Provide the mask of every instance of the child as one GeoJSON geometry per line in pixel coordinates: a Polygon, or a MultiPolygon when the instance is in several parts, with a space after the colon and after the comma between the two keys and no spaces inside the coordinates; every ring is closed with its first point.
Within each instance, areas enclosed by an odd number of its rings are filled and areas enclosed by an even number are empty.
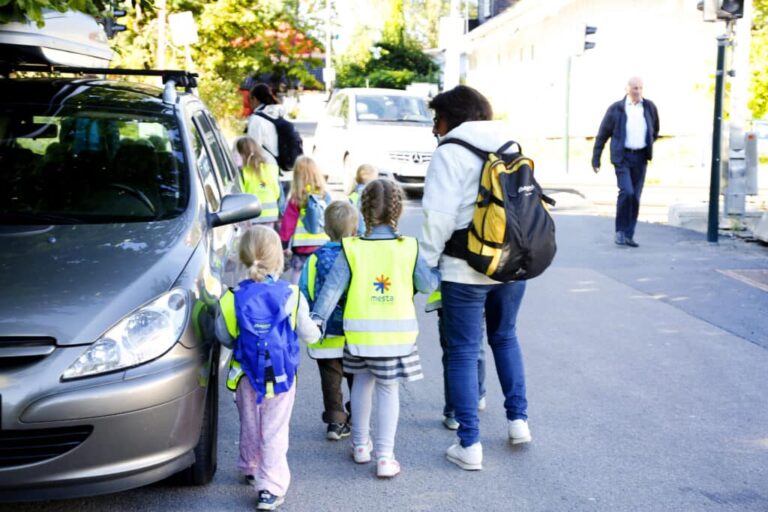
{"type": "Polygon", "coordinates": [[[342,239],[344,258],[337,258],[313,309],[313,317],[322,323],[328,319],[344,290],[348,292],[343,315],[343,327],[346,340],[343,358],[344,371],[355,375],[351,396],[351,406],[355,416],[352,426],[353,459],[358,463],[370,462],[373,448],[369,435],[373,396],[376,395],[376,430],[375,443],[378,478],[392,477],[400,473],[400,467],[394,456],[394,444],[399,412],[399,382],[423,379],[416,343],[418,328],[413,299],[414,289],[427,294],[438,286],[437,270],[430,270],[418,253],[418,244],[414,238],[399,235],[397,228],[403,205],[402,192],[393,181],[378,179],[368,184],[361,195],[362,210],[366,223],[366,234],[362,236],[342,239]]]}
{"type": "Polygon", "coordinates": [[[242,162],[242,187],[243,191],[257,196],[261,204],[262,210],[261,215],[251,220],[255,224],[264,224],[273,229],[279,218],[279,207],[282,191],[279,181],[279,170],[276,165],[267,163],[260,148],[254,139],[246,136],[238,138],[234,146],[242,162]]]}
{"type": "MultiPolygon", "coordinates": [[[[323,420],[327,425],[326,437],[330,440],[337,440],[350,435],[349,416],[344,406],[342,388],[342,380],[346,376],[349,389],[352,390],[352,375],[343,373],[342,359],[344,344],[342,320],[344,301],[343,295],[335,307],[328,322],[321,342],[309,347],[309,355],[317,360],[320,373],[324,407],[323,420]]],[[[342,238],[352,236],[356,233],[358,224],[358,212],[348,201],[334,201],[324,211],[325,223],[324,228],[331,240],[309,256],[300,278],[299,287],[307,299],[311,309],[315,299],[322,290],[326,278],[342,248],[341,243],[342,238]]]]}
{"type": "Polygon", "coordinates": [[[274,510],[282,504],[290,481],[290,473],[287,460],[289,424],[295,397],[295,378],[299,363],[299,342],[314,343],[320,338],[320,332],[309,316],[308,305],[296,288],[277,278],[283,267],[283,257],[279,237],[275,231],[265,226],[253,226],[244,233],[240,242],[240,259],[248,270],[250,278],[242,281],[236,290],[226,292],[220,301],[220,310],[216,320],[216,335],[223,345],[234,347],[227,382],[228,389],[236,392],[236,401],[240,419],[240,455],[238,467],[258,491],[257,510],[274,510]]]}
{"type": "Polygon", "coordinates": [[[350,203],[357,208],[360,213],[358,223],[358,234],[362,236],[365,232],[365,223],[362,214],[360,202],[360,198],[363,190],[367,184],[378,177],[378,172],[374,167],[368,164],[361,164],[356,171],[355,186],[348,196],[350,203]]]}
{"type": "Polygon", "coordinates": [[[304,222],[309,195],[316,195],[323,198],[326,204],[331,203],[331,196],[326,191],[325,181],[314,160],[303,155],[296,160],[293,170],[293,178],[287,206],[280,228],[280,237],[284,249],[290,249],[291,257],[288,277],[291,283],[297,284],[301,271],[308,256],[329,240],[325,232],[313,233],[306,229],[304,222]]]}

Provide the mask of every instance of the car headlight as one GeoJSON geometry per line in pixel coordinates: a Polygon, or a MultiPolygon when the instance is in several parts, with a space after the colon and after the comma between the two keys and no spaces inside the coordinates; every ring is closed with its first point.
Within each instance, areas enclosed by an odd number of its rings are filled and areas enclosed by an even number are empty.
{"type": "Polygon", "coordinates": [[[188,313],[189,301],[187,293],[180,289],[175,289],[162,295],[150,303],[133,312],[109,330],[83,353],[62,375],[62,379],[73,379],[108,372],[139,365],[157,358],[169,350],[179,339],[183,331],[188,313]]]}

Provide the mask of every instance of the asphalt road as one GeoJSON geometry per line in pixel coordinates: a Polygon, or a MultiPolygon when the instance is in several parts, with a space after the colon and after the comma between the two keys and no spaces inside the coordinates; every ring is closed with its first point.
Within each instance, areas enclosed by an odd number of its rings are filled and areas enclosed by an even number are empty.
{"type": "MultiPolygon", "coordinates": [[[[725,238],[718,244],[708,244],[702,234],[667,226],[642,223],[636,234],[639,249],[617,247],[612,243],[613,218],[588,215],[578,208],[564,208],[556,216],[559,250],[555,263],[544,275],[530,282],[521,312],[519,334],[525,356],[533,443],[520,449],[507,445],[501,391],[489,357],[488,409],[480,415],[485,456],[483,472],[464,472],[445,460],[444,453],[454,436],[441,426],[442,392],[441,367],[435,317],[421,312],[419,343],[426,379],[401,387],[401,410],[396,453],[404,471],[392,481],[377,481],[373,465],[354,465],[345,442],[326,442],[320,417],[322,404],[316,365],[308,357],[303,359],[296,405],[292,420],[289,459],[294,479],[282,510],[291,511],[628,511],[767,511],[768,499],[768,287],[762,288],[760,275],[768,275],[768,247],[725,238]]],[[[211,485],[200,488],[181,488],[162,484],[112,495],[85,499],[0,506],[0,511],[230,511],[255,509],[255,491],[240,482],[236,468],[238,419],[229,394],[222,391],[218,471],[211,485]]],[[[421,218],[417,201],[411,201],[401,226],[406,234],[417,234],[421,218]]]]}

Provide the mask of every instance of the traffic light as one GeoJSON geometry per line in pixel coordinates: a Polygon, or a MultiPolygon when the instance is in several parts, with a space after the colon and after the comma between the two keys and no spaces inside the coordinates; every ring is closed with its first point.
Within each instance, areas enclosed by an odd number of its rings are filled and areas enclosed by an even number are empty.
{"type": "Polygon", "coordinates": [[[742,18],[744,14],[744,0],[700,0],[697,4],[697,9],[703,12],[703,17],[704,21],[712,22],[720,20],[730,20],[742,18]]]}
{"type": "Polygon", "coordinates": [[[585,25],[584,36],[584,44],[583,49],[584,51],[592,49],[596,46],[596,43],[588,39],[588,36],[595,34],[597,31],[597,27],[593,26],[585,25]]]}
{"type": "Polygon", "coordinates": [[[103,21],[105,32],[108,38],[112,38],[119,32],[125,31],[127,29],[126,25],[116,23],[115,19],[126,16],[127,13],[126,10],[122,9],[113,8],[111,15],[105,16],[103,19],[103,21]]]}

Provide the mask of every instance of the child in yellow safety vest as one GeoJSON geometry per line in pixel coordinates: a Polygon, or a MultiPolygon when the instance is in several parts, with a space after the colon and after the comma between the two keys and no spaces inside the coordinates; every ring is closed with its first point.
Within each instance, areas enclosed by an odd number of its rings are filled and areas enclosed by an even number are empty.
{"type": "Polygon", "coordinates": [[[236,140],[235,147],[236,152],[242,164],[241,171],[242,178],[241,183],[243,192],[256,195],[260,201],[262,210],[260,215],[250,221],[255,224],[265,224],[273,228],[280,217],[280,206],[282,192],[282,188],[279,181],[279,170],[277,166],[266,162],[261,149],[253,138],[245,136],[236,140]]]}
{"type": "Polygon", "coordinates": [[[343,315],[344,343],[343,370],[354,375],[350,406],[354,414],[352,425],[352,454],[356,463],[368,463],[375,444],[378,477],[392,477],[400,473],[400,466],[394,456],[395,435],[399,416],[399,382],[417,380],[423,378],[416,342],[418,327],[413,298],[415,291],[430,293],[439,285],[439,275],[436,269],[430,269],[418,253],[418,244],[414,238],[400,235],[396,230],[403,207],[403,194],[398,185],[389,180],[377,179],[366,186],[362,194],[361,204],[367,232],[361,237],[343,238],[342,243],[344,258],[337,258],[314,305],[312,317],[323,324],[329,319],[342,293],[347,292],[343,315]],[[374,393],[376,397],[376,424],[375,439],[371,443],[370,428],[374,393]]]}
{"type": "Polygon", "coordinates": [[[354,187],[348,196],[349,202],[359,210],[358,231],[358,235],[362,236],[365,232],[365,223],[362,214],[360,201],[362,192],[366,185],[370,182],[378,178],[378,171],[372,165],[366,164],[362,164],[357,168],[354,187]]]}
{"type": "Polygon", "coordinates": [[[226,292],[219,302],[220,306],[215,325],[216,336],[223,345],[234,348],[226,386],[236,393],[236,402],[240,419],[239,458],[238,466],[248,482],[258,491],[257,510],[273,510],[282,504],[290,481],[290,473],[287,460],[289,424],[296,393],[296,373],[299,363],[299,341],[312,344],[320,339],[320,331],[310,317],[307,303],[296,287],[277,279],[283,267],[283,257],[279,237],[274,230],[265,226],[253,226],[244,233],[240,242],[240,259],[247,269],[250,277],[239,284],[237,289],[226,292]]]}
{"type": "Polygon", "coordinates": [[[290,254],[289,272],[288,278],[293,285],[297,283],[303,267],[309,255],[326,243],[329,239],[325,232],[314,233],[307,229],[304,222],[307,207],[310,195],[322,197],[327,205],[331,202],[331,198],[326,189],[326,183],[315,161],[309,157],[303,156],[296,159],[293,169],[293,178],[288,201],[280,227],[280,238],[287,256],[290,254]]]}
{"type": "MultiPolygon", "coordinates": [[[[321,342],[308,347],[309,356],[316,359],[320,372],[324,409],[322,419],[327,425],[326,436],[328,440],[339,440],[350,435],[350,426],[349,403],[345,411],[342,387],[342,381],[346,378],[350,393],[352,388],[352,375],[343,371],[342,359],[345,339],[342,322],[345,297],[342,296],[327,323],[323,338],[321,342]]],[[[341,241],[344,237],[354,236],[357,230],[358,212],[348,201],[333,201],[324,212],[325,223],[324,228],[331,240],[310,255],[303,269],[299,282],[299,288],[307,299],[311,308],[323,288],[328,274],[342,250],[341,241]]]]}

